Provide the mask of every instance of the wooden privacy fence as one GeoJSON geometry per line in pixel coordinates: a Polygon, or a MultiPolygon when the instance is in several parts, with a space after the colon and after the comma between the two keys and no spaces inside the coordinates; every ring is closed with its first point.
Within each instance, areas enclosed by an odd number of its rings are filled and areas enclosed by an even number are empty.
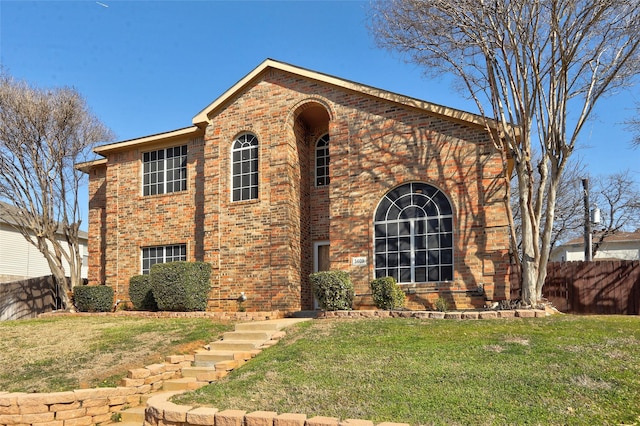
{"type": "Polygon", "coordinates": [[[640,261],[632,261],[617,260],[613,261],[569,262],[553,262],[548,264],[548,272],[542,294],[561,312],[581,314],[619,314],[636,315],[640,314],[640,261]]]}
{"type": "Polygon", "coordinates": [[[57,290],[57,285],[52,275],[19,281],[0,284],[0,320],[22,319],[35,317],[39,314],[59,308],[59,300],[57,290]]]}

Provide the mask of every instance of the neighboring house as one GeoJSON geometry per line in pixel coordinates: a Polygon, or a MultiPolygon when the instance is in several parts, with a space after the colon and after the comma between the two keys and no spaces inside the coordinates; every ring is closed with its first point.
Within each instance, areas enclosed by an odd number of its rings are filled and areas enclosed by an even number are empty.
{"type": "MultiPolygon", "coordinates": [[[[613,259],[630,260],[640,260],[640,229],[633,232],[620,232],[607,236],[601,244],[593,259],[595,260],[613,259]]],[[[553,249],[551,255],[551,260],[556,262],[573,261],[581,261],[585,260],[584,253],[584,238],[580,237],[569,241],[553,249]]],[[[593,235],[593,243],[595,244],[598,239],[598,234],[593,235]]]]}
{"type": "Polygon", "coordinates": [[[376,277],[395,276],[409,296],[411,308],[423,308],[442,295],[461,308],[482,305],[485,300],[503,300],[509,293],[510,256],[508,222],[505,207],[506,183],[501,153],[494,147],[483,120],[478,116],[268,59],[195,116],[190,127],[101,146],[93,150],[103,158],[76,166],[89,174],[89,283],[113,286],[119,299],[127,299],[130,276],[147,273],[154,263],[180,260],[209,262],[213,268],[210,310],[237,310],[237,299],[244,291],[247,310],[288,312],[314,308],[314,299],[308,277],[313,271],[331,269],[348,271],[355,285],[357,309],[371,305],[369,282],[376,277]]]}
{"type": "MultiPolygon", "coordinates": [[[[16,215],[17,207],[0,201],[0,283],[16,281],[37,277],[51,275],[47,261],[37,247],[27,241],[21,233],[12,225],[16,224],[11,217],[16,215]]],[[[81,253],[83,257],[82,277],[87,278],[88,236],[86,232],[80,230],[79,235],[81,253]]],[[[64,270],[69,270],[68,263],[63,259],[64,270]]],[[[60,234],[60,241],[64,241],[64,237],[60,234]]]]}

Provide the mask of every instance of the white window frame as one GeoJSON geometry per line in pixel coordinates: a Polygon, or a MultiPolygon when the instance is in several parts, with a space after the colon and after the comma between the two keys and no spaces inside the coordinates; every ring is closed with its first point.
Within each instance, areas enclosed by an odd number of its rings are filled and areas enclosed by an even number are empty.
{"type": "Polygon", "coordinates": [[[446,194],[434,186],[420,182],[411,182],[399,186],[388,192],[379,203],[374,213],[373,247],[374,251],[374,272],[376,277],[392,276],[401,284],[452,281],[455,273],[454,266],[454,229],[452,205],[446,194]],[[393,193],[406,185],[410,185],[408,192],[392,200],[393,193]],[[402,215],[409,209],[415,209],[416,216],[402,215]],[[402,274],[410,271],[410,280],[404,279],[402,274]],[[437,278],[430,278],[430,274],[437,271],[437,278]],[[424,269],[424,280],[417,279],[417,275],[421,276],[424,269]],[[430,228],[432,224],[436,225],[436,231],[430,228]],[[386,210],[379,210],[387,205],[386,210]],[[432,257],[438,259],[432,261],[432,257]],[[382,245],[385,249],[381,250],[382,245]]]}
{"type": "Polygon", "coordinates": [[[186,144],[177,146],[145,152],[142,155],[142,196],[151,196],[186,191],[187,189],[187,167],[188,149],[186,144]],[[173,152],[176,150],[180,151],[177,155],[173,152]],[[152,160],[152,158],[155,153],[156,160],[152,160]],[[170,174],[172,179],[167,179],[170,174]],[[169,152],[173,153],[169,158],[169,152]],[[152,182],[155,176],[156,181],[152,182]],[[160,153],[162,158],[159,159],[160,153]]]}
{"type": "Polygon", "coordinates": [[[315,150],[315,159],[314,163],[315,177],[315,187],[321,187],[326,186],[330,184],[330,154],[329,150],[330,138],[328,133],[322,136],[316,141],[315,150]],[[318,164],[322,162],[325,164],[318,164]]]}
{"type": "Polygon", "coordinates": [[[237,202],[258,199],[259,195],[259,148],[260,144],[257,136],[251,133],[243,133],[235,139],[231,146],[230,165],[231,163],[230,172],[231,178],[230,192],[231,202],[237,202]],[[249,170],[244,170],[245,164],[249,170]]]}
{"type": "Polygon", "coordinates": [[[161,263],[165,263],[177,261],[187,261],[187,244],[169,244],[171,245],[142,247],[141,250],[141,257],[140,270],[142,275],[149,274],[151,268],[154,264],[161,263]],[[156,261],[150,264],[145,269],[145,259],[150,259],[145,257],[145,251],[156,250],[156,255],[154,258],[156,261]],[[175,250],[178,249],[180,253],[177,256],[174,252],[170,255],[166,252],[175,250]],[[157,255],[157,251],[161,251],[160,256],[157,255]]]}

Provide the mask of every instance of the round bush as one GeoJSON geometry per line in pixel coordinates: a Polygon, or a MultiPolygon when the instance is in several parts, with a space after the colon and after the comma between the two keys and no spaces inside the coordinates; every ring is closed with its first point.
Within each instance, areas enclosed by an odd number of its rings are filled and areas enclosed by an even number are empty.
{"type": "Polygon", "coordinates": [[[372,297],[375,304],[379,309],[392,310],[401,308],[404,306],[406,297],[404,293],[393,277],[382,277],[371,281],[370,285],[372,292],[372,297]]]}
{"type": "Polygon", "coordinates": [[[137,275],[131,277],[129,283],[129,296],[134,309],[137,310],[156,311],[158,307],[152,291],[151,283],[149,275],[137,275]]]}
{"type": "Polygon", "coordinates": [[[74,304],[79,312],[110,312],[113,307],[113,302],[114,292],[112,288],[104,285],[91,286],[85,285],[74,287],[73,292],[74,304]]]}
{"type": "Polygon", "coordinates": [[[316,297],[321,308],[328,311],[343,310],[351,310],[353,301],[355,294],[353,285],[348,274],[343,271],[322,271],[310,275],[310,279],[315,297],[316,297]]]}
{"type": "Polygon", "coordinates": [[[211,265],[203,262],[172,262],[153,264],[150,273],[150,278],[153,295],[159,309],[163,311],[206,311],[208,296],[210,289],[210,283],[211,265]]]}

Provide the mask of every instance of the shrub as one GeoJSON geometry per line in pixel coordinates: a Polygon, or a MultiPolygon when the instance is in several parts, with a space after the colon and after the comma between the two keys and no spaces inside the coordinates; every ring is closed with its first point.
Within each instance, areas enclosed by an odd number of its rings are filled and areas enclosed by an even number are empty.
{"type": "Polygon", "coordinates": [[[370,285],[372,292],[372,297],[375,304],[379,309],[392,310],[401,308],[404,306],[406,297],[404,293],[393,277],[382,277],[371,281],[370,285]]]}
{"type": "Polygon", "coordinates": [[[154,311],[158,309],[156,301],[153,295],[150,278],[150,275],[137,275],[131,277],[129,283],[129,296],[134,310],[143,310],[154,311]]]}
{"type": "Polygon", "coordinates": [[[315,297],[316,297],[321,308],[328,311],[343,310],[350,310],[352,305],[353,299],[355,295],[354,289],[348,273],[341,271],[321,271],[310,275],[310,279],[315,297]]]}
{"type": "Polygon", "coordinates": [[[78,311],[83,312],[111,312],[113,305],[114,292],[112,288],[104,285],[92,286],[83,285],[74,287],[73,292],[73,297],[74,303],[78,311]]]}
{"type": "Polygon", "coordinates": [[[172,262],[168,263],[161,263],[153,265],[150,272],[151,287],[158,309],[165,311],[202,311],[206,310],[210,284],[211,265],[203,262],[172,262]]]}
{"type": "Polygon", "coordinates": [[[447,312],[449,308],[449,306],[447,300],[442,297],[439,297],[439,298],[435,300],[434,306],[437,311],[443,312],[447,312]]]}

